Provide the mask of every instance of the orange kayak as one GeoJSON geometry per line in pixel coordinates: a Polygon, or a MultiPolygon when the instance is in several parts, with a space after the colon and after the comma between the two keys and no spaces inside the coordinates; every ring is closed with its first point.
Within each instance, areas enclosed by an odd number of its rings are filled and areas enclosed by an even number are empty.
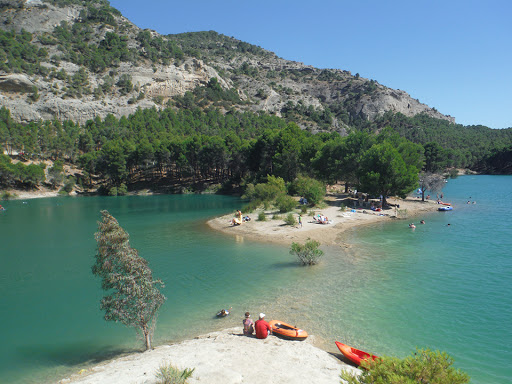
{"type": "Polygon", "coordinates": [[[290,325],[278,320],[273,320],[268,323],[272,329],[272,333],[277,336],[290,340],[297,340],[301,341],[306,339],[308,336],[307,332],[296,327],[290,325]]]}
{"type": "Polygon", "coordinates": [[[368,353],[349,346],[340,342],[335,341],[335,343],[343,355],[348,359],[359,366],[361,365],[361,362],[370,358],[373,360],[378,359],[378,356],[373,355],[368,353]]]}

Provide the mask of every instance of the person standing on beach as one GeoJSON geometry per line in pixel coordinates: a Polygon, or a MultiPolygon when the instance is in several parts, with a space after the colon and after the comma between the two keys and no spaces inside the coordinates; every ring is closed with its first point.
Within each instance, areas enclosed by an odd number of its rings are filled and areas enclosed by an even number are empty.
{"type": "Polygon", "coordinates": [[[246,335],[248,336],[253,334],[254,330],[254,323],[252,319],[250,317],[250,313],[248,312],[245,313],[245,318],[243,321],[243,327],[244,325],[243,331],[244,335],[246,335]]]}
{"type": "Polygon", "coordinates": [[[265,319],[265,315],[264,313],[260,313],[259,318],[255,323],[256,337],[259,339],[263,339],[267,338],[269,334],[271,334],[272,330],[269,324],[265,319]]]}
{"type": "Polygon", "coordinates": [[[299,227],[302,228],[302,217],[300,213],[298,219],[299,227]]]}

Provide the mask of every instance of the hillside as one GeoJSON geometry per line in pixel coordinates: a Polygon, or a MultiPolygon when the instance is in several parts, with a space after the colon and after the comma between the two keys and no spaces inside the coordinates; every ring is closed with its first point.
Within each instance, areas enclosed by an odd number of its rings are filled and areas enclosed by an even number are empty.
{"type": "Polygon", "coordinates": [[[0,104],[9,109],[14,120],[20,122],[57,119],[74,121],[83,124],[88,120],[112,114],[117,117],[130,115],[139,108],[145,108],[177,105],[186,106],[193,94],[197,103],[198,88],[205,87],[212,78],[216,78],[220,87],[232,96],[215,101],[202,101],[202,107],[212,104],[224,109],[263,111],[295,121],[303,129],[344,131],[356,121],[372,121],[387,111],[398,112],[410,117],[421,114],[453,122],[454,118],[446,116],[410,97],[405,91],[388,88],[375,81],[338,69],[322,69],[283,59],[264,49],[211,31],[163,36],[156,31],[140,29],[124,17],[105,0],[0,0],[0,104]],[[193,92],[184,99],[187,91],[193,92]]]}
{"type": "Polygon", "coordinates": [[[152,30],[142,30],[125,18],[105,0],[0,0],[0,147],[0,187],[32,190],[42,187],[68,192],[77,186],[80,191],[119,194],[148,188],[171,192],[222,186],[228,190],[263,180],[268,174],[292,183],[298,175],[308,175],[330,183],[342,180],[359,186],[365,169],[373,170],[380,155],[362,165],[363,154],[369,156],[372,145],[385,141],[390,145],[380,148],[402,158],[404,168],[394,174],[411,175],[406,187],[414,190],[418,171],[440,172],[452,167],[477,169],[481,172],[509,173],[512,129],[496,130],[481,126],[463,126],[412,98],[404,91],[387,88],[379,83],[339,69],[320,69],[283,59],[264,49],[211,31],[163,36],[152,30]]]}

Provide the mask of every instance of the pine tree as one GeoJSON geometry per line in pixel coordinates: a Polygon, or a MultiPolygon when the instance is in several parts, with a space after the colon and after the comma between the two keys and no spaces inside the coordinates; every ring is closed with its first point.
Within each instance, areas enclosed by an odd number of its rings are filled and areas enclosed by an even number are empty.
{"type": "Polygon", "coordinates": [[[115,218],[103,209],[102,213],[102,221],[98,223],[98,231],[95,235],[97,246],[96,261],[92,268],[93,274],[102,278],[102,289],[108,293],[101,300],[101,309],[105,311],[105,320],[119,322],[134,328],[141,333],[145,341],[146,350],[151,349],[151,338],[156,318],[157,311],[166,299],[159,289],[165,287],[161,280],[153,280],[151,271],[146,260],[138,255],[138,251],[129,245],[129,235],[119,224],[115,218]]]}

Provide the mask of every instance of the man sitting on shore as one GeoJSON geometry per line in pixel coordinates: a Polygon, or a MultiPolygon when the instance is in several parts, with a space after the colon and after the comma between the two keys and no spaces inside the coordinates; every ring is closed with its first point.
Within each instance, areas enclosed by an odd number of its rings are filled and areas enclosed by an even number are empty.
{"type": "Polygon", "coordinates": [[[255,322],[255,326],[256,336],[259,339],[263,339],[267,338],[269,334],[271,334],[272,330],[268,322],[265,321],[265,315],[264,313],[260,313],[259,318],[260,319],[255,322]]]}

